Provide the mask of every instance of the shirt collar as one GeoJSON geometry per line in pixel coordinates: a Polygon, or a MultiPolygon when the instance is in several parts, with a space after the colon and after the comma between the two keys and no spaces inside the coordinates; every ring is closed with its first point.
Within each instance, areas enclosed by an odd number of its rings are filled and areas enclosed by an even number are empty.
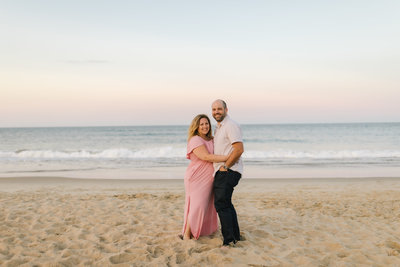
{"type": "Polygon", "coordinates": [[[217,128],[219,128],[223,126],[229,119],[229,115],[226,115],[224,119],[223,120],[222,122],[221,120],[221,124],[220,122],[219,127],[217,123],[217,128]]]}

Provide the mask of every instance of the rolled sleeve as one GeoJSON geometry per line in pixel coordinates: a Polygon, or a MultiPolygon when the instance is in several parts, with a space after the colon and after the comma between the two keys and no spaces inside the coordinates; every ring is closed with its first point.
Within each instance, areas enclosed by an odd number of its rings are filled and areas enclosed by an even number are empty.
{"type": "Polygon", "coordinates": [[[228,125],[228,128],[230,128],[226,131],[230,142],[231,144],[239,142],[243,142],[242,132],[239,126],[235,124],[232,123],[228,125]]]}

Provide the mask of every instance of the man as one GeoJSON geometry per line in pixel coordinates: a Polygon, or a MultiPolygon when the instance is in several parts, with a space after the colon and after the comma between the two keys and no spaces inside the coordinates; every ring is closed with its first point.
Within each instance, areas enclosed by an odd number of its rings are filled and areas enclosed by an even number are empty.
{"type": "Polygon", "coordinates": [[[227,113],[228,109],[226,103],[222,100],[218,99],[212,103],[212,115],[217,122],[214,138],[214,153],[220,155],[230,155],[228,159],[225,163],[214,163],[214,168],[215,174],[213,187],[214,191],[214,204],[220,220],[223,239],[223,246],[228,246],[235,243],[240,240],[240,233],[239,226],[235,209],[232,203],[232,195],[234,188],[238,183],[242,175],[243,167],[241,156],[244,150],[243,146],[242,133],[239,125],[230,118],[227,113]]]}

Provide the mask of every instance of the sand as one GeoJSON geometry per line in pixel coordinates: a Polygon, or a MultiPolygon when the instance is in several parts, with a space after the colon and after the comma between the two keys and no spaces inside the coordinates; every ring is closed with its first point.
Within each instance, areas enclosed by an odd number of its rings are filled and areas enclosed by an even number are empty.
{"type": "Polygon", "coordinates": [[[243,238],[237,245],[226,250],[221,249],[222,240],[220,230],[211,236],[194,240],[182,241],[177,237],[181,230],[183,219],[184,193],[183,180],[96,180],[27,177],[19,178],[0,179],[0,266],[214,266],[400,266],[400,179],[387,178],[351,179],[242,179],[233,195],[243,238]]]}

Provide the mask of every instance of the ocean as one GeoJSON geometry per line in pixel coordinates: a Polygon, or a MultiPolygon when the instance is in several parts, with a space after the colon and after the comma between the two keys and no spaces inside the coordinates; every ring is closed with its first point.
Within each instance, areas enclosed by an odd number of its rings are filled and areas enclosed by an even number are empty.
{"type": "MultiPolygon", "coordinates": [[[[122,127],[65,127],[43,128],[0,128],[0,177],[29,176],[55,176],[85,178],[135,179],[170,178],[183,179],[188,161],[185,156],[188,126],[126,126],[122,127]]],[[[380,177],[400,177],[400,123],[348,123],[344,124],[282,124],[242,125],[245,151],[243,157],[245,168],[243,177],[252,178],[269,178],[380,177]]]]}

